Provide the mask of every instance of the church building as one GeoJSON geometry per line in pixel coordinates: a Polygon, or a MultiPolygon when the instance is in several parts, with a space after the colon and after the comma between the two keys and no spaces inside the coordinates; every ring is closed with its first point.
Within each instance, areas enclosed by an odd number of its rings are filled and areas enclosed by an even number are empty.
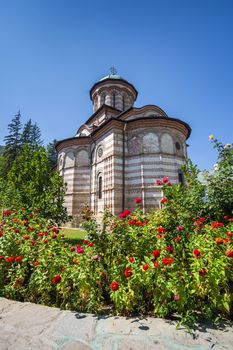
{"type": "Polygon", "coordinates": [[[153,208],[159,207],[162,195],[161,187],[155,185],[155,180],[168,176],[171,183],[176,183],[182,180],[181,166],[185,163],[187,156],[187,148],[186,141],[192,131],[189,125],[179,119],[170,117],[159,107],[155,105],[148,105],[141,107],[133,107],[139,93],[132,84],[114,72],[104,77],[94,84],[90,90],[90,97],[93,107],[93,113],[77,131],[75,136],[58,142],[56,146],[58,157],[58,168],[67,185],[67,192],[65,198],[65,202],[69,215],[73,216],[77,224],[79,220],[82,207],[88,205],[98,219],[106,207],[114,214],[118,214],[126,209],[133,210],[135,206],[134,199],[139,196],[142,200],[141,206],[145,212],[153,208]]]}

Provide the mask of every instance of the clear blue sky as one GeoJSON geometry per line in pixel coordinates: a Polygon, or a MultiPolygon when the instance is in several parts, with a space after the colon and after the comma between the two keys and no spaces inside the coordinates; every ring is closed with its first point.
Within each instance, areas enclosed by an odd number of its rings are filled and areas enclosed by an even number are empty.
{"type": "Polygon", "coordinates": [[[61,139],[73,136],[78,128],[92,114],[92,106],[89,97],[89,90],[94,83],[109,72],[109,68],[114,65],[122,76],[134,85],[139,92],[135,107],[153,103],[165,110],[169,116],[179,118],[189,123],[192,128],[192,134],[189,140],[189,156],[201,169],[211,168],[216,159],[216,155],[207,138],[211,132],[225,143],[232,143],[233,123],[233,0],[120,0],[116,1],[40,0],[0,0],[0,144],[3,144],[3,138],[7,133],[7,126],[15,113],[20,109],[24,121],[30,118],[40,126],[45,144],[54,139],[61,139]]]}

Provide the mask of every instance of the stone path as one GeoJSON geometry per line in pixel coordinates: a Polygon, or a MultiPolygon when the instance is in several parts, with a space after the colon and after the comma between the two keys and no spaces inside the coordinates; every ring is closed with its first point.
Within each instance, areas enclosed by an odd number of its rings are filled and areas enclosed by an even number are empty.
{"type": "Polygon", "coordinates": [[[192,350],[196,349],[201,350],[233,350],[233,328],[228,325],[218,329],[205,327],[200,328],[192,334],[187,333],[184,329],[180,330],[176,330],[176,322],[150,318],[101,317],[97,317],[87,314],[81,314],[33,304],[31,303],[22,303],[0,298],[0,350],[99,350],[182,350],[187,349],[192,350]]]}

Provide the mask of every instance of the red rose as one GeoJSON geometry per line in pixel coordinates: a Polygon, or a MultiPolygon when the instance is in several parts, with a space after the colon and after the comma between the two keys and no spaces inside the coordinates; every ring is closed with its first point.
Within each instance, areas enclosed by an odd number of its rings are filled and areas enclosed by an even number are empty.
{"type": "Polygon", "coordinates": [[[61,281],[61,276],[59,275],[57,275],[53,277],[53,283],[55,284],[59,284],[61,281]]]}
{"type": "Polygon", "coordinates": [[[163,264],[166,265],[170,264],[170,263],[174,262],[174,259],[172,258],[163,258],[162,261],[163,264]]]}
{"type": "Polygon", "coordinates": [[[170,246],[166,247],[165,250],[169,252],[173,252],[174,250],[174,248],[170,246]]]}
{"type": "Polygon", "coordinates": [[[149,265],[148,264],[144,264],[142,267],[143,270],[145,271],[149,269],[149,265]]]}
{"type": "Polygon", "coordinates": [[[28,235],[24,235],[26,236],[23,236],[24,240],[28,240],[30,237],[28,235]]]}
{"type": "Polygon", "coordinates": [[[131,212],[130,211],[130,210],[126,209],[124,212],[124,213],[127,218],[128,214],[129,216],[131,212]]]}
{"type": "Polygon", "coordinates": [[[132,276],[132,268],[127,268],[124,270],[124,274],[126,278],[128,278],[132,276]]]}
{"type": "Polygon", "coordinates": [[[138,221],[136,221],[135,225],[138,226],[143,226],[144,224],[142,222],[138,221]]]}
{"type": "Polygon", "coordinates": [[[3,211],[3,216],[11,215],[13,212],[14,211],[9,210],[4,212],[3,211]]]}
{"type": "Polygon", "coordinates": [[[157,262],[158,261],[154,262],[154,268],[158,268],[159,267],[159,263],[157,262]]]}
{"type": "Polygon", "coordinates": [[[135,259],[132,257],[131,257],[127,260],[131,263],[133,263],[135,259]]]}
{"type": "Polygon", "coordinates": [[[160,255],[160,251],[158,250],[154,250],[153,253],[154,258],[158,258],[160,255]]]}
{"type": "Polygon", "coordinates": [[[233,237],[233,233],[229,232],[228,233],[227,231],[226,236],[230,237],[233,237]]]}
{"type": "Polygon", "coordinates": [[[86,239],[84,239],[83,243],[84,245],[88,244],[89,241],[86,239]]]}
{"type": "Polygon", "coordinates": [[[213,228],[223,227],[225,225],[223,223],[217,222],[213,222],[211,225],[212,229],[213,228]]]}
{"type": "Polygon", "coordinates": [[[201,268],[203,269],[199,270],[199,275],[203,277],[207,274],[207,270],[205,268],[201,268]]]}
{"type": "Polygon", "coordinates": [[[113,282],[112,281],[111,286],[112,291],[117,291],[119,288],[119,283],[117,282],[113,282]]]}
{"type": "Polygon", "coordinates": [[[158,227],[157,230],[158,233],[161,234],[165,233],[165,229],[162,227],[158,227]]]}
{"type": "Polygon", "coordinates": [[[53,238],[51,239],[56,239],[57,237],[56,233],[55,235],[54,233],[51,237],[53,238]]]}
{"type": "Polygon", "coordinates": [[[159,201],[163,204],[165,204],[167,201],[167,199],[165,198],[163,198],[159,201]]]}
{"type": "Polygon", "coordinates": [[[142,202],[142,199],[140,198],[135,198],[134,200],[136,204],[138,204],[142,202]]]}
{"type": "Polygon", "coordinates": [[[93,247],[95,245],[93,243],[89,243],[88,246],[89,247],[93,247]]]}
{"type": "Polygon", "coordinates": [[[16,262],[21,262],[22,261],[22,257],[20,256],[16,256],[15,261],[16,262]]]}
{"type": "Polygon", "coordinates": [[[7,262],[11,263],[14,262],[14,258],[15,257],[11,256],[7,258],[6,257],[6,262],[7,262]]]}
{"type": "Polygon", "coordinates": [[[40,263],[36,261],[32,264],[35,266],[38,266],[39,264],[40,263]]]}
{"type": "Polygon", "coordinates": [[[162,178],[163,183],[165,184],[169,182],[169,178],[165,176],[165,177],[162,178]]]}
{"type": "Polygon", "coordinates": [[[136,221],[132,219],[128,221],[128,224],[131,225],[135,225],[136,223],[136,221]]]}
{"type": "Polygon", "coordinates": [[[193,252],[194,257],[199,258],[201,254],[200,250],[198,249],[194,249],[193,252]]]}
{"type": "Polygon", "coordinates": [[[177,243],[179,243],[181,239],[182,238],[178,236],[174,238],[174,241],[177,243]]]}
{"type": "Polygon", "coordinates": [[[163,184],[164,183],[160,180],[156,180],[156,185],[158,186],[162,186],[163,184]]]}
{"type": "Polygon", "coordinates": [[[225,255],[230,258],[233,258],[233,250],[226,250],[225,255]]]}

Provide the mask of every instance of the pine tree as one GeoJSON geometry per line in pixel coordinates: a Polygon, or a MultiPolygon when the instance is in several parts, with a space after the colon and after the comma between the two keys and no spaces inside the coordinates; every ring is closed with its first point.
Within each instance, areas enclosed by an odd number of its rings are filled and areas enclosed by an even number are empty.
{"type": "Polygon", "coordinates": [[[41,133],[40,129],[37,124],[36,122],[33,126],[32,124],[31,139],[30,145],[33,149],[34,148],[37,146],[41,146],[43,142],[41,139],[41,133]]]}
{"type": "Polygon", "coordinates": [[[47,145],[47,149],[49,160],[50,167],[53,168],[56,166],[57,162],[57,153],[55,147],[55,146],[57,142],[57,140],[55,139],[47,145]]]}
{"type": "Polygon", "coordinates": [[[7,172],[11,166],[14,160],[16,159],[20,152],[22,148],[21,137],[21,131],[22,127],[21,120],[21,115],[19,110],[18,112],[14,117],[11,122],[8,126],[9,134],[4,138],[5,144],[3,154],[5,166],[4,167],[4,172],[7,172]]]}
{"type": "Polygon", "coordinates": [[[31,144],[32,136],[32,129],[33,127],[32,120],[30,119],[25,123],[22,134],[21,139],[22,146],[26,144],[30,145],[31,144]]]}

